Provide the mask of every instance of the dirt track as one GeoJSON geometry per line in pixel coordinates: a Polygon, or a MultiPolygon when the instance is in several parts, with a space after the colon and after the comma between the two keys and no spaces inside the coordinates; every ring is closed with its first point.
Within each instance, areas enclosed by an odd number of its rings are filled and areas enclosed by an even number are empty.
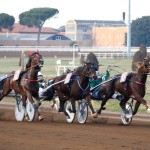
{"type": "Polygon", "coordinates": [[[40,122],[36,120],[33,122],[16,122],[14,115],[14,107],[8,105],[7,108],[1,107],[0,110],[0,150],[92,150],[96,149],[101,150],[150,150],[150,120],[145,119],[145,122],[141,119],[137,118],[133,119],[132,124],[128,126],[121,125],[120,120],[117,115],[114,117],[110,117],[110,114],[103,114],[100,118],[96,119],[89,118],[86,124],[79,124],[75,119],[75,122],[71,124],[67,123],[63,115],[55,112],[55,110],[42,108],[41,111],[45,119],[40,122]]]}

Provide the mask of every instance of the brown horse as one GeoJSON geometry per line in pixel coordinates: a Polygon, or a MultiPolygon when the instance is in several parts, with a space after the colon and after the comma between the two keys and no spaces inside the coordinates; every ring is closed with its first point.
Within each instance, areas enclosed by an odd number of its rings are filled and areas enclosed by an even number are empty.
{"type": "Polygon", "coordinates": [[[112,96],[116,91],[120,93],[123,97],[123,98],[120,103],[120,105],[125,112],[125,107],[126,103],[129,99],[133,97],[136,101],[135,107],[133,113],[133,115],[135,115],[141,103],[142,104],[146,107],[147,112],[150,112],[150,109],[147,104],[146,100],[142,99],[145,95],[145,86],[147,78],[147,75],[150,71],[150,57],[148,56],[149,57],[145,58],[142,62],[138,63],[138,69],[137,73],[130,73],[126,79],[126,81],[124,82],[120,82],[121,76],[121,75],[116,76],[111,79],[110,82],[108,82],[101,87],[100,92],[103,96],[101,106],[99,110],[98,109],[98,114],[100,114],[104,107],[104,106],[106,103],[112,96]]]}
{"type": "Polygon", "coordinates": [[[63,83],[65,82],[61,82],[59,81],[64,81],[66,77],[66,75],[62,75],[53,79],[53,88],[56,92],[56,95],[59,97],[60,101],[60,111],[64,111],[63,106],[65,101],[67,100],[71,100],[72,105],[74,114],[76,111],[75,105],[75,101],[82,99],[86,99],[87,102],[93,114],[93,117],[97,117],[97,115],[95,112],[91,103],[90,93],[89,80],[89,76],[93,75],[93,76],[97,75],[95,73],[95,68],[93,64],[89,62],[87,63],[85,63],[84,66],[78,67],[72,74],[72,76],[70,82],[66,84],[63,83]]]}
{"type": "MultiPolygon", "coordinates": [[[[43,60],[42,55],[39,54],[39,52],[33,52],[35,53],[30,52],[29,55],[29,60],[27,65],[28,69],[27,67],[20,75],[19,80],[20,81],[14,80],[15,72],[10,73],[2,82],[3,82],[3,91],[0,95],[0,100],[2,100],[4,96],[8,95],[9,92],[13,90],[14,90],[16,95],[19,94],[21,94],[23,103],[23,107],[25,112],[25,116],[27,120],[28,118],[28,117],[26,109],[26,103],[27,97],[33,105],[36,110],[38,110],[39,102],[39,94],[38,96],[39,86],[37,76],[38,72],[40,71],[42,66],[43,66],[43,60]],[[37,101],[37,104],[35,104],[33,99],[34,97],[37,101]]],[[[42,118],[38,111],[39,120],[43,119],[42,118]]]]}

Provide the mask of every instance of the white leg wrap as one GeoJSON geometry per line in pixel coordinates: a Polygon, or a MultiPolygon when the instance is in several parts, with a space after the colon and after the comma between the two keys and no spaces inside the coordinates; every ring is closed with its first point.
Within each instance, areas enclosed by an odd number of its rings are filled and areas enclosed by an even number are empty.
{"type": "Polygon", "coordinates": [[[148,108],[147,111],[147,113],[150,113],[150,108],[148,108]]]}

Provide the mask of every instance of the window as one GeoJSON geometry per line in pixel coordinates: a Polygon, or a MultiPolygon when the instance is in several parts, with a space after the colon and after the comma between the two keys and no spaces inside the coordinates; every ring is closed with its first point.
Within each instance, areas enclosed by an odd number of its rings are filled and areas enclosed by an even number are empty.
{"type": "Polygon", "coordinates": [[[55,40],[56,39],[57,40],[61,40],[61,36],[56,36],[55,40]]]}

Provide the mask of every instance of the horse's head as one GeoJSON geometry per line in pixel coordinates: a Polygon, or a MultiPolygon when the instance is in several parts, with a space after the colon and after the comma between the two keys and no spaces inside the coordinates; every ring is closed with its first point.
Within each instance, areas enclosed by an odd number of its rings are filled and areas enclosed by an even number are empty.
{"type": "Polygon", "coordinates": [[[39,51],[33,53],[32,52],[28,52],[29,56],[29,60],[27,65],[28,67],[27,68],[33,67],[34,68],[37,70],[38,70],[42,69],[40,68],[43,67],[44,61],[41,54],[40,55],[39,51]]]}
{"type": "Polygon", "coordinates": [[[96,78],[96,69],[93,63],[89,62],[85,62],[84,65],[84,69],[85,67],[84,72],[85,70],[84,74],[88,75],[86,76],[91,76],[95,78],[96,78]]]}
{"type": "Polygon", "coordinates": [[[141,62],[139,62],[137,63],[138,73],[149,73],[150,71],[150,57],[148,56],[141,62]]]}

